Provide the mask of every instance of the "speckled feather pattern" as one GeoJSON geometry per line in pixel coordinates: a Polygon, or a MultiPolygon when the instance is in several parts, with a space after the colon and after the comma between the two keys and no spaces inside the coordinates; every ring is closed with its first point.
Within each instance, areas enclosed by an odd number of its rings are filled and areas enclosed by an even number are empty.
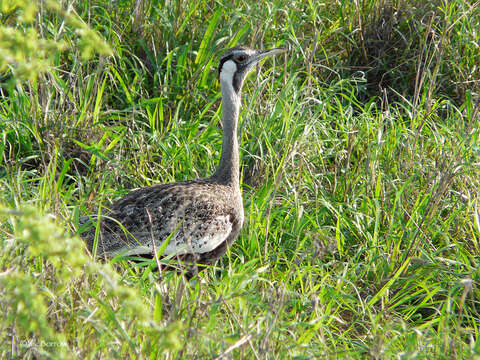
{"type": "MultiPolygon", "coordinates": [[[[228,247],[237,237],[243,222],[243,209],[240,191],[232,186],[218,183],[211,179],[207,179],[157,185],[135,190],[112,205],[108,214],[102,219],[97,254],[102,257],[111,257],[119,254],[130,255],[153,254],[152,237],[158,250],[168,237],[169,242],[162,255],[195,255],[197,262],[205,264],[212,263],[223,255],[228,247]]],[[[93,247],[95,235],[95,225],[81,235],[86,239],[89,250],[93,247]]],[[[80,223],[96,220],[83,217],[80,223]]]]}

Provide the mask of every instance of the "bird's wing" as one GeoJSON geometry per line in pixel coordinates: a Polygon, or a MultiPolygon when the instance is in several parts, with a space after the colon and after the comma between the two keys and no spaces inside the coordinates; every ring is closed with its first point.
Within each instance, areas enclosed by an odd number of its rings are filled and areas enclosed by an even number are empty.
{"type": "MultiPolygon", "coordinates": [[[[168,242],[161,255],[166,256],[172,255],[193,254],[202,254],[212,251],[225,241],[232,231],[233,224],[229,214],[228,216],[218,216],[194,227],[183,228],[182,222],[178,224],[178,229],[172,231],[172,234],[160,243],[156,238],[155,245],[157,252],[162,246],[163,241],[168,242]]],[[[111,255],[115,256],[120,254],[124,256],[153,254],[153,240],[148,243],[129,244],[126,248],[118,250],[111,255]]],[[[133,236],[138,235],[144,239],[147,234],[143,233],[141,234],[132,234],[133,236]]]]}
{"type": "MultiPolygon", "coordinates": [[[[133,192],[112,205],[110,214],[102,219],[101,230],[98,245],[97,253],[102,256],[113,257],[120,254],[125,256],[151,254],[154,248],[153,241],[158,252],[164,242],[168,241],[161,254],[165,256],[181,254],[202,254],[212,251],[228,238],[236,221],[234,208],[228,192],[223,193],[217,187],[214,192],[206,185],[197,185],[194,189],[188,184],[177,183],[167,187],[161,187],[142,189],[133,192]]],[[[90,238],[94,239],[94,228],[90,232],[90,238]]],[[[88,244],[93,248],[93,239],[88,244]]]]}

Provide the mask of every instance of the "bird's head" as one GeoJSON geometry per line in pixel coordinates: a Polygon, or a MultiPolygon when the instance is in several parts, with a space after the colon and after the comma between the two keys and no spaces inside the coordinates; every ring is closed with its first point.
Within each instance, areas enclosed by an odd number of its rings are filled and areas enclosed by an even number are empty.
{"type": "Polygon", "coordinates": [[[243,82],[246,77],[256,64],[266,57],[286,52],[286,49],[277,48],[269,50],[257,50],[242,46],[238,46],[228,50],[221,56],[218,69],[219,77],[221,83],[229,84],[233,87],[234,91],[238,94],[242,88],[243,82]]]}

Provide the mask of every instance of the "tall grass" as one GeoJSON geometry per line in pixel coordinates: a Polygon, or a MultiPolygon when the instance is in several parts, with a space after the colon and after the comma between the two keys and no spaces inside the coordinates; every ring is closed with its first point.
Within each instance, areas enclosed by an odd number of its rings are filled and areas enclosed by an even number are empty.
{"type": "MultiPolygon", "coordinates": [[[[479,329],[480,187],[479,108],[480,10],[477,3],[459,1],[425,3],[416,1],[310,2],[229,3],[225,2],[137,1],[103,2],[62,2],[62,11],[38,5],[34,23],[10,25],[20,32],[31,26],[47,40],[61,40],[67,47],[53,50],[35,76],[20,76],[14,63],[3,69],[0,108],[0,245],[0,308],[5,315],[0,324],[0,351],[3,358],[309,359],[313,358],[442,359],[480,357],[479,329]],[[207,176],[213,172],[221,150],[220,99],[215,69],[220,51],[238,43],[263,48],[289,46],[289,56],[264,62],[244,86],[240,130],[245,221],[241,235],[223,259],[188,282],[175,272],[158,272],[152,264],[137,264],[122,260],[101,265],[88,257],[76,233],[79,215],[95,212],[135,187],[207,176]],[[72,23],[64,20],[73,11],[106,40],[115,55],[85,53],[72,23]]],[[[13,17],[2,10],[3,20],[13,17]]]]}

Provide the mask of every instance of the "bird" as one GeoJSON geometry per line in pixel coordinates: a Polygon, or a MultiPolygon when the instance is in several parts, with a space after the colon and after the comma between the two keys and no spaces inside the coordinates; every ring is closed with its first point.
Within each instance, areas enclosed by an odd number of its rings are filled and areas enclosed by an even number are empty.
{"type": "Polygon", "coordinates": [[[238,123],[241,104],[241,92],[244,81],[253,68],[264,58],[286,52],[286,49],[278,48],[266,50],[258,50],[243,46],[236,46],[223,53],[219,60],[218,75],[221,90],[223,135],[221,156],[216,170],[210,177],[178,182],[160,184],[133,190],[122,198],[112,203],[106,213],[97,221],[94,216],[84,216],[79,219],[79,226],[85,230],[80,234],[85,241],[89,252],[105,259],[111,259],[117,256],[136,256],[153,258],[154,252],[162,248],[161,256],[175,256],[184,262],[205,265],[211,265],[223,256],[239,235],[244,219],[244,212],[240,184],[239,163],[238,123]]]}

